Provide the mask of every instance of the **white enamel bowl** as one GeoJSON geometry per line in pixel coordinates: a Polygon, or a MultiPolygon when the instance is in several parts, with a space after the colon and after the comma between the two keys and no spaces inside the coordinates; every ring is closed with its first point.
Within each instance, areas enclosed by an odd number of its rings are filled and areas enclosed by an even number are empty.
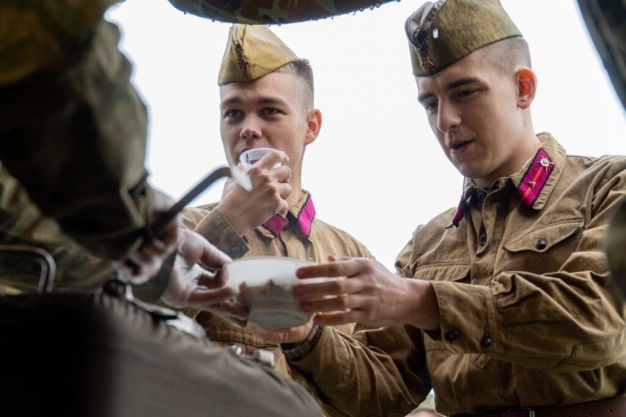
{"type": "Polygon", "coordinates": [[[301,267],[315,264],[314,262],[288,257],[250,257],[237,259],[223,267],[227,269],[229,285],[239,292],[236,301],[246,306],[249,310],[249,321],[266,327],[285,328],[303,325],[308,322],[310,315],[300,310],[298,301],[293,295],[293,285],[298,281],[302,283],[316,283],[330,281],[336,278],[317,278],[302,280],[296,279],[296,270],[301,267]]]}

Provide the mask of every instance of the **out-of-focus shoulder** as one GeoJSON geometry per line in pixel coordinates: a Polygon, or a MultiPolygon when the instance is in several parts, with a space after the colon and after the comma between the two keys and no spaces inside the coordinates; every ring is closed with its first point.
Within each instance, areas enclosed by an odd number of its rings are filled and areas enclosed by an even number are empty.
{"type": "Polygon", "coordinates": [[[184,227],[188,229],[193,230],[197,224],[201,222],[204,218],[214,210],[218,203],[211,203],[209,204],[203,205],[195,207],[187,207],[181,212],[181,216],[182,222],[184,227]]]}

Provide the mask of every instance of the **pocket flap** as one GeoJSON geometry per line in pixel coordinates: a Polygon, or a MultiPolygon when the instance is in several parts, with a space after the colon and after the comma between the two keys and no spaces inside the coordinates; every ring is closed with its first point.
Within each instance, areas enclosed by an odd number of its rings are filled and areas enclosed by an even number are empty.
{"type": "Polygon", "coordinates": [[[553,224],[541,227],[523,235],[522,237],[505,245],[504,248],[510,252],[519,252],[524,251],[543,252],[547,251],[553,246],[566,239],[582,229],[584,222],[583,218],[559,222],[558,224],[553,224]]]}
{"type": "Polygon", "coordinates": [[[470,263],[451,263],[439,262],[418,267],[414,273],[414,277],[423,279],[441,281],[451,281],[458,282],[467,278],[467,282],[469,282],[470,263]]]}

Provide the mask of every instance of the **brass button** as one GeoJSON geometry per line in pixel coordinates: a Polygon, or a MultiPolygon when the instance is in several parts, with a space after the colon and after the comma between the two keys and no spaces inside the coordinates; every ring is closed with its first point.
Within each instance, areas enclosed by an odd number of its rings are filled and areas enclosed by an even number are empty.
{"type": "Polygon", "coordinates": [[[489,336],[485,336],[481,339],[480,343],[482,347],[486,348],[491,346],[493,342],[493,339],[489,336]]]}
{"type": "Polygon", "coordinates": [[[450,330],[445,334],[446,338],[450,341],[453,341],[457,339],[458,337],[458,332],[454,330],[450,330]]]}

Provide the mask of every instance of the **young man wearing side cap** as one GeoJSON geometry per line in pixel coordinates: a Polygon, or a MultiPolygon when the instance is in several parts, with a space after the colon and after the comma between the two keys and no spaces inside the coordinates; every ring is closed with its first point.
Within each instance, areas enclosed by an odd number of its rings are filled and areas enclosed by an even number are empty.
{"type": "Polygon", "coordinates": [[[603,245],[611,213],[626,192],[626,157],[595,158],[566,155],[564,148],[548,133],[534,134],[530,110],[537,88],[525,40],[497,0],[442,0],[425,4],[405,22],[419,95],[418,99],[445,154],[466,179],[460,204],[419,227],[396,261],[398,276],[371,260],[334,258],[334,262],[299,269],[298,277],[347,276],[346,280],[294,287],[304,311],[323,312],[288,340],[292,343],[304,343],[308,348],[291,365],[315,381],[321,396],[331,405],[325,410],[329,415],[386,416],[407,414],[434,388],[439,414],[512,417],[601,416],[626,415],[626,338],[624,306],[613,298],[608,288],[611,280],[603,245]],[[357,331],[350,337],[325,326],[316,345],[304,341],[312,326],[352,322],[386,328],[357,331]]]}
{"type": "MultiPolygon", "coordinates": [[[[231,29],[219,75],[221,135],[228,160],[237,160],[244,151],[254,148],[267,147],[276,149],[262,158],[247,171],[254,186],[249,193],[235,183],[227,183],[220,202],[199,207],[186,209],[183,214],[185,226],[203,235],[219,248],[234,258],[253,256],[286,256],[324,263],[331,254],[371,258],[371,254],[361,243],[345,232],[317,219],[311,195],[300,187],[305,148],[317,138],[322,124],[321,112],[313,106],[313,73],[308,61],[297,57],[280,39],[265,26],[234,25],[231,29]]],[[[261,348],[274,350],[277,370],[308,387],[315,394],[313,387],[298,370],[289,371],[285,358],[296,354],[287,347],[280,351],[276,343],[268,343],[243,329],[236,328],[218,316],[207,312],[201,312],[195,318],[204,327],[210,339],[227,345],[239,344],[248,355],[255,349],[261,348]]],[[[341,331],[351,333],[353,324],[338,326],[341,331]]],[[[319,334],[313,331],[310,336],[314,337],[319,334]]]]}

